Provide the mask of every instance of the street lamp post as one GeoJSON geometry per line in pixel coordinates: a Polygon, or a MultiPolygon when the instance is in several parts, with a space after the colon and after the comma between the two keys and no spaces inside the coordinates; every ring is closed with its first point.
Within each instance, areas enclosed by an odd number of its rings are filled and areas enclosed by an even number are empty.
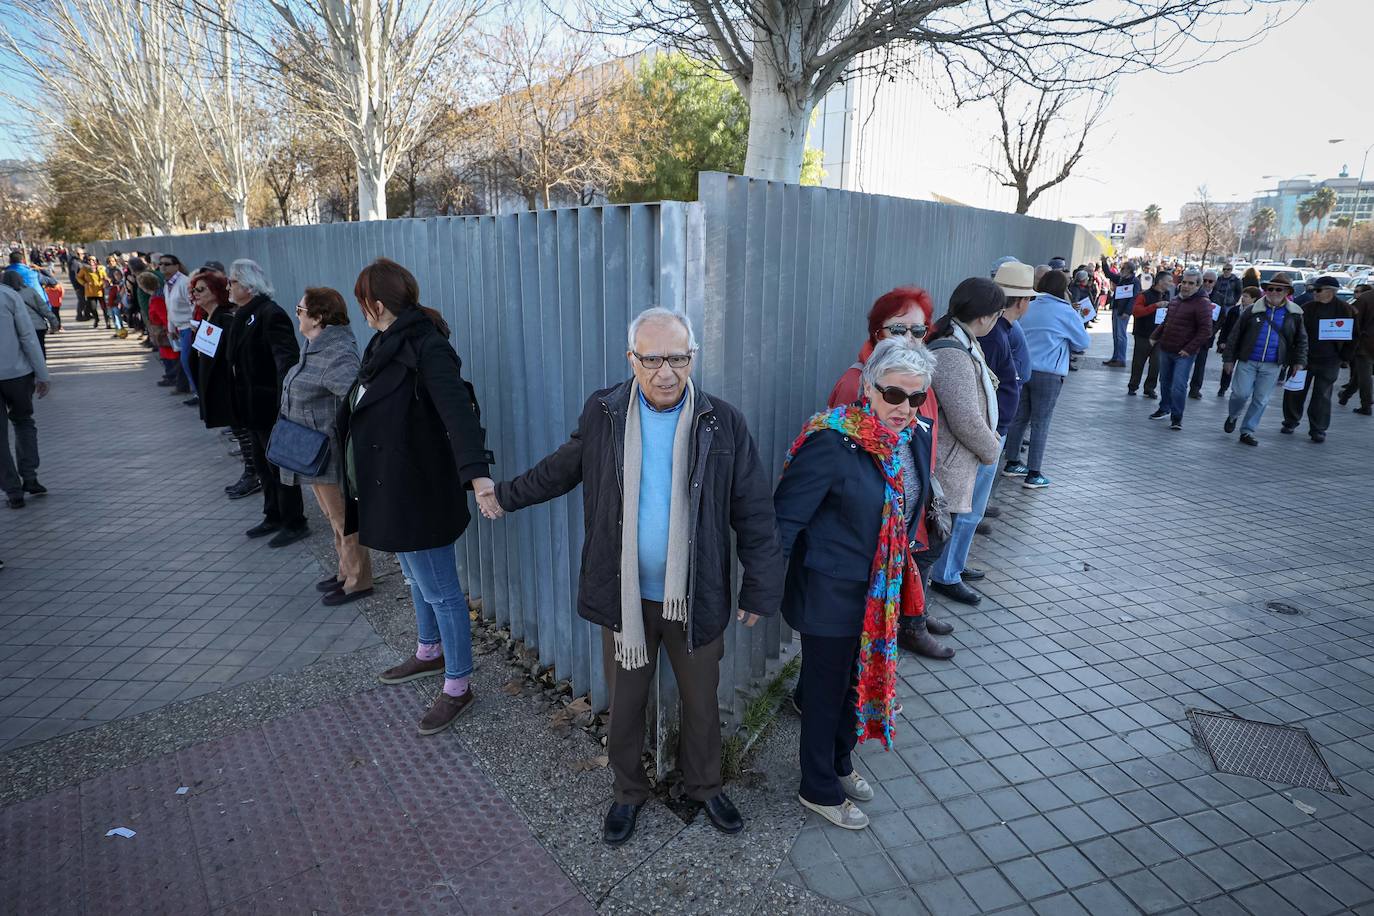
{"type": "MultiPolygon", "coordinates": [[[[1353,204],[1345,240],[1343,258],[1343,262],[1349,263],[1351,239],[1355,222],[1357,218],[1359,205],[1362,195],[1362,185],[1369,152],[1374,149],[1374,144],[1371,144],[1364,152],[1353,204]]],[[[1344,139],[1330,139],[1329,143],[1333,144],[1344,143],[1344,139]]]]}

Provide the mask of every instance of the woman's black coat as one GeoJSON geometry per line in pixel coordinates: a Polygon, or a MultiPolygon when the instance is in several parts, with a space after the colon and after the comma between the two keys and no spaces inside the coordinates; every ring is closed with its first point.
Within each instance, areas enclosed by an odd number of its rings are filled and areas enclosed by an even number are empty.
{"type": "MultiPolygon", "coordinates": [[[[789,559],[781,611],[790,626],[807,635],[835,637],[857,636],[862,630],[865,600],[877,551],[886,490],[883,474],[872,457],[849,437],[835,430],[824,430],[811,436],[800,448],[784,472],[773,497],[782,550],[789,559]]],[[[908,527],[912,552],[919,549],[914,532],[930,496],[931,430],[918,424],[910,442],[920,485],[917,506],[908,527]]]]}
{"type": "Polygon", "coordinates": [[[299,348],[292,319],[267,295],[258,295],[236,311],[225,341],[229,349],[229,367],[231,379],[231,399],[235,423],[244,428],[262,433],[270,432],[278,419],[282,383],[288,371],[299,359],[299,348]]]}
{"type": "Polygon", "coordinates": [[[233,409],[231,384],[229,335],[227,331],[234,323],[235,307],[230,304],[218,308],[206,319],[210,324],[226,331],[222,336],[215,356],[211,357],[197,351],[195,355],[197,362],[197,387],[200,414],[207,429],[235,425],[233,409]]]}
{"type": "Polygon", "coordinates": [[[345,474],[346,533],[357,532],[362,545],[390,552],[405,552],[440,547],[457,541],[471,520],[465,491],[475,478],[489,477],[494,458],[487,446],[472,391],[461,375],[461,363],[452,346],[421,311],[407,311],[386,331],[375,335],[363,356],[373,375],[365,382],[357,382],[342,403],[338,417],[338,441],[352,444],[356,492],[345,474]],[[380,363],[374,356],[385,336],[393,333],[404,337],[392,358],[380,363]],[[360,383],[365,391],[355,407],[349,409],[360,383]]]}

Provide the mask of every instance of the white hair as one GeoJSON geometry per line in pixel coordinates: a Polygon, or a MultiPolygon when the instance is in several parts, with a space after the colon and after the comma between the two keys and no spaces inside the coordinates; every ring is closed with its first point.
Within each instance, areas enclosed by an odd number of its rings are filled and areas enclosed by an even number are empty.
{"type": "Polygon", "coordinates": [[[1200,285],[1202,278],[1202,273],[1196,269],[1186,269],[1179,280],[1191,278],[1199,285],[1200,285]]]}
{"type": "Polygon", "coordinates": [[[630,324],[628,334],[628,348],[633,351],[636,347],[637,333],[644,324],[655,322],[676,321],[687,331],[688,339],[688,349],[694,353],[697,349],[697,343],[691,323],[687,316],[680,312],[669,308],[656,306],[648,308],[636,316],[630,324]]]}
{"type": "Polygon", "coordinates": [[[274,294],[274,289],[265,276],[260,265],[255,261],[248,259],[239,259],[232,262],[228,272],[229,279],[237,282],[255,295],[265,295],[270,296],[274,294]]]}
{"type": "Polygon", "coordinates": [[[878,342],[861,371],[862,382],[876,386],[883,377],[892,372],[924,376],[929,386],[935,367],[935,360],[923,344],[902,338],[889,338],[878,342]]]}
{"type": "Polygon", "coordinates": [[[1218,277],[1217,271],[1210,269],[1203,272],[1202,277],[1204,280],[1209,278],[1215,281],[1218,277]]]}

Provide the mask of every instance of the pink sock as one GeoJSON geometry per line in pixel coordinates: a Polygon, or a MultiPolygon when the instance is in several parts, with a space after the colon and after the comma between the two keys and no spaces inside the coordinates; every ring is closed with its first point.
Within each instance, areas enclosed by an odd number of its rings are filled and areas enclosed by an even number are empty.
{"type": "Polygon", "coordinates": [[[417,659],[421,661],[431,661],[438,658],[442,655],[442,644],[427,645],[419,642],[415,655],[417,659]]]}
{"type": "Polygon", "coordinates": [[[456,697],[462,695],[467,692],[469,681],[469,677],[465,677],[456,678],[445,678],[443,692],[448,695],[456,697]]]}

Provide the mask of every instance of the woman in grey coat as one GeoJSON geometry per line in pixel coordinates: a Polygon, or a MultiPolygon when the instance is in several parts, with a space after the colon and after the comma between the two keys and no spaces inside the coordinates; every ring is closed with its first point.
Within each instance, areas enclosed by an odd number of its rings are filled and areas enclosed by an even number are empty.
{"type": "Polygon", "coordinates": [[[340,293],[332,288],[307,288],[296,310],[299,329],[304,338],[300,358],[283,380],[280,416],[330,436],[330,452],[327,464],[319,478],[304,478],[282,469],[283,484],[310,483],[321,509],[333,527],[339,572],[316,586],[324,593],[323,604],[333,606],[353,601],[372,593],[372,570],[369,550],[358,543],[358,534],[344,535],[344,503],[341,489],[343,448],[336,435],[335,420],[340,405],[357,376],[360,363],[357,342],[349,326],[348,310],[340,293]]]}

